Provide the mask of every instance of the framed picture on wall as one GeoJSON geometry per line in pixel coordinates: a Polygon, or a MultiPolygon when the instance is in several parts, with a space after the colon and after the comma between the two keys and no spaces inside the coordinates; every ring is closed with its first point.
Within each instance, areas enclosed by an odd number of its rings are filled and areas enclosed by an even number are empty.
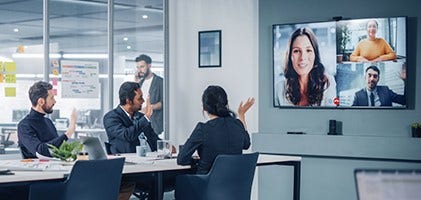
{"type": "Polygon", "coordinates": [[[198,38],[199,49],[198,53],[199,59],[199,67],[221,67],[221,30],[213,30],[211,31],[199,31],[198,38]]]}

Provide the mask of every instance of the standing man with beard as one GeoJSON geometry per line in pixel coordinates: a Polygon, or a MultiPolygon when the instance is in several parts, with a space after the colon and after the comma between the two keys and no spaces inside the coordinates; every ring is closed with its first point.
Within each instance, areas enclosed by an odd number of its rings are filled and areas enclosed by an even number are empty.
{"type": "MultiPolygon", "coordinates": [[[[151,106],[153,110],[153,113],[151,117],[151,125],[155,133],[159,135],[163,132],[163,78],[151,72],[151,67],[152,59],[147,55],[143,54],[135,58],[137,70],[136,78],[136,82],[140,81],[139,82],[142,92],[145,96],[149,98],[151,106]]],[[[147,106],[143,106],[144,109],[147,106]]],[[[140,111],[144,113],[144,110],[140,111]]]]}
{"type": "Polygon", "coordinates": [[[53,122],[48,118],[44,116],[53,112],[53,107],[56,103],[53,92],[53,88],[51,84],[47,82],[39,81],[29,88],[29,98],[32,104],[30,113],[21,120],[18,125],[18,138],[20,147],[24,158],[37,158],[36,153],[37,152],[42,155],[46,156],[50,156],[47,143],[58,147],[65,141],[69,139],[74,134],[76,127],[76,114],[75,110],[72,111],[68,128],[65,134],[59,136],[53,122]]]}
{"type": "MultiPolygon", "coordinates": [[[[392,103],[397,103],[405,106],[406,102],[405,95],[401,95],[394,92],[387,86],[382,85],[378,85],[380,77],[380,69],[376,66],[369,66],[365,71],[365,77],[366,87],[356,92],[354,97],[353,106],[392,106],[392,103]]],[[[401,76],[400,74],[402,80],[405,81],[406,77],[406,70],[402,68],[401,76]]]]}

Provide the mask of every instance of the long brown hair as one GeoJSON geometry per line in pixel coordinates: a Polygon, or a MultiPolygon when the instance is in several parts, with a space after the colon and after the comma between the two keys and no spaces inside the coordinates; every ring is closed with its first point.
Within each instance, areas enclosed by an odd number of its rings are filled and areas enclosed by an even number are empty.
{"type": "Polygon", "coordinates": [[[329,86],[329,80],[324,74],[325,69],[323,64],[321,62],[317,39],[313,31],[309,28],[299,28],[292,34],[288,42],[288,48],[286,52],[285,63],[284,75],[286,79],[286,89],[285,93],[288,100],[295,105],[299,103],[301,98],[300,89],[298,78],[299,78],[297,73],[294,69],[292,64],[291,55],[292,45],[298,36],[307,36],[311,43],[314,50],[315,56],[314,65],[309,74],[309,79],[307,87],[307,92],[306,94],[308,99],[309,105],[320,105],[323,98],[323,93],[325,89],[329,86]]]}

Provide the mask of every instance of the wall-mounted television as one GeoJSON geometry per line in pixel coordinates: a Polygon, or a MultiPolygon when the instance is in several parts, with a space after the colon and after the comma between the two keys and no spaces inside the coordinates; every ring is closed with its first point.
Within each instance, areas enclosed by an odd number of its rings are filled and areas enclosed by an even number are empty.
{"type": "Polygon", "coordinates": [[[385,108],[406,108],[406,95],[405,91],[407,46],[406,39],[406,17],[386,17],[382,18],[357,19],[321,22],[285,24],[276,24],[272,26],[273,40],[273,101],[275,107],[286,108],[354,108],[372,109],[385,108]]]}

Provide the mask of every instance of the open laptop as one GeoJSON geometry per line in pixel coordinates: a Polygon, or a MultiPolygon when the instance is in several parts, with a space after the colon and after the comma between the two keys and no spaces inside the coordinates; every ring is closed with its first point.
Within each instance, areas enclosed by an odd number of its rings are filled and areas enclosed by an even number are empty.
{"type": "Polygon", "coordinates": [[[99,138],[98,137],[84,136],[79,136],[79,138],[80,142],[84,145],[84,149],[88,152],[89,158],[91,160],[107,159],[107,155],[105,150],[99,138]]]}
{"type": "Polygon", "coordinates": [[[413,170],[409,170],[369,169],[356,169],[354,172],[358,200],[416,200],[421,199],[421,169],[413,170]]]}

